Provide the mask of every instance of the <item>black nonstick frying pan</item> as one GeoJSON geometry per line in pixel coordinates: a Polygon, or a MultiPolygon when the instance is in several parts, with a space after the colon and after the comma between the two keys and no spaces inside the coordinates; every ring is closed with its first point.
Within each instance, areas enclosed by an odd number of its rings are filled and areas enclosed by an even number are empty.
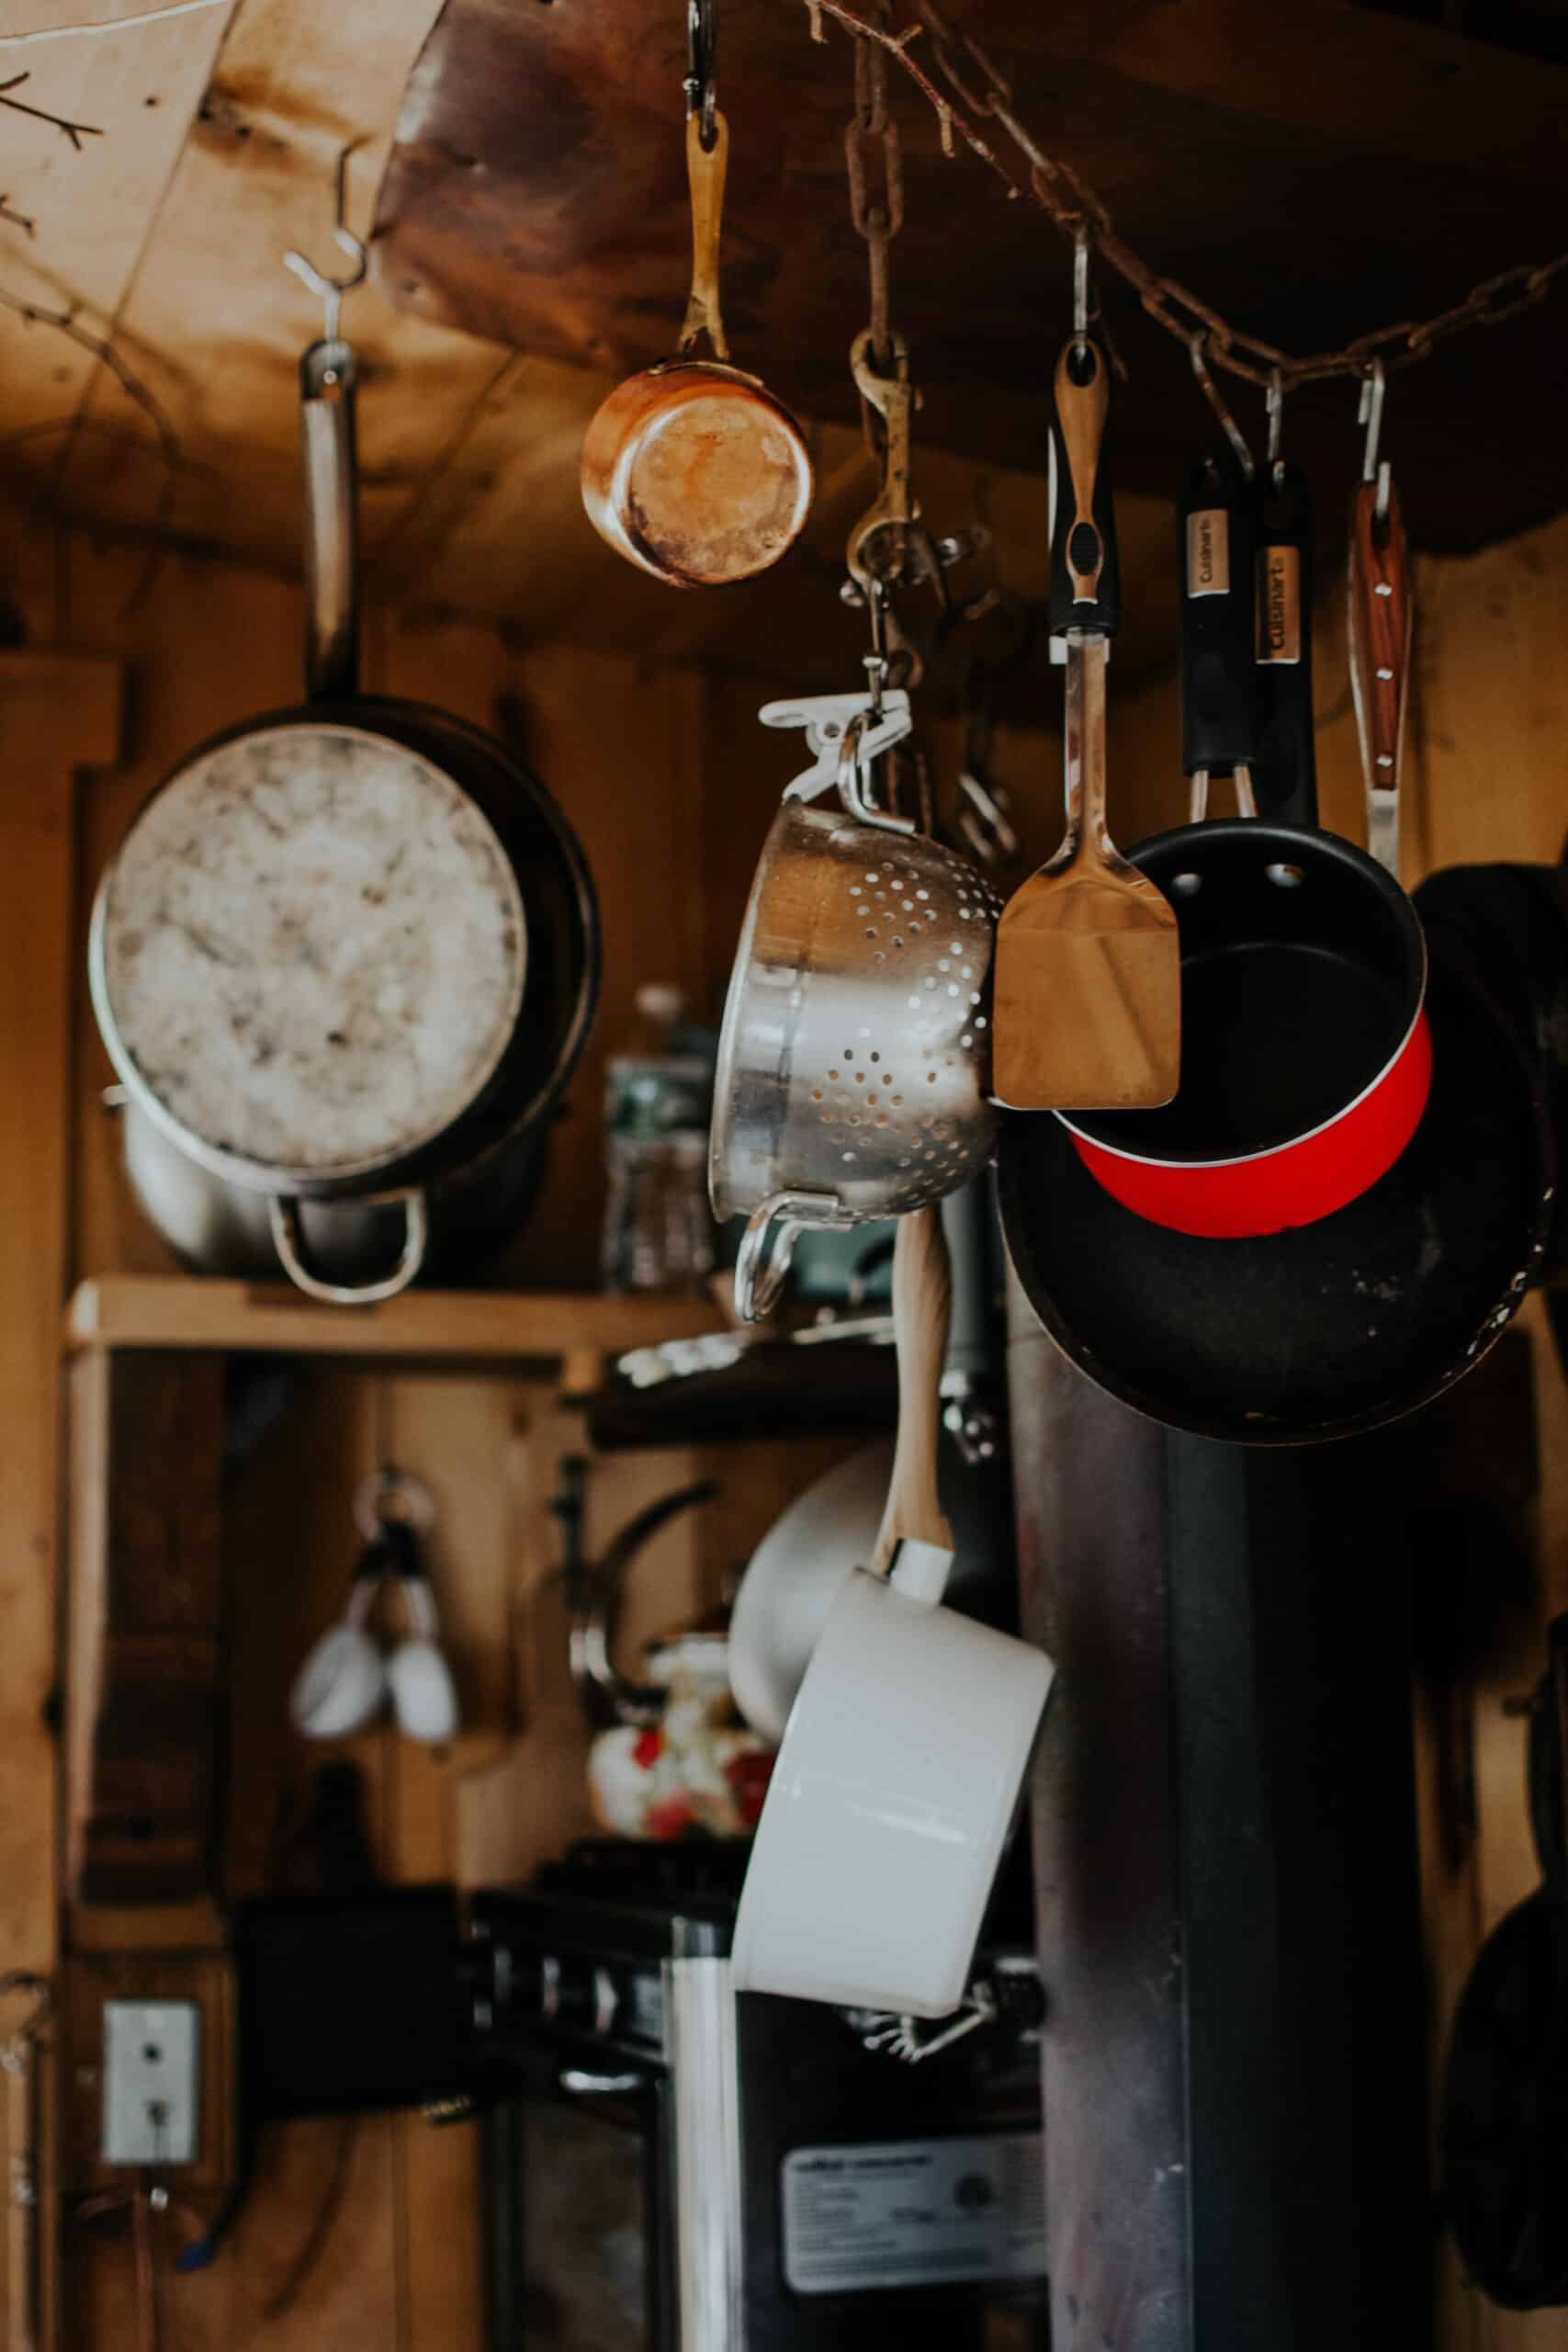
{"type": "MultiPolygon", "coordinates": [[[[1372,1428],[1408,1412],[1459,1380],[1505,1328],[1540,1263],[1552,1213],[1556,1158],[1540,1060],[1526,1054],[1457,925],[1431,925],[1427,1010],[1434,1043],[1434,1078],[1424,1114],[1406,1150],[1368,1192],[1320,1221],[1261,1238],[1207,1238],[1169,1230],[1136,1215],[1107,1193],[1084,1165],[1059,1119],[1010,1114],[1000,1122],[999,1190],[1009,1252],[1033,1308],[1058,1345],[1100,1385],[1158,1421],[1232,1442],[1308,1443],[1372,1428]]],[[[1258,777],[1261,805],[1277,772],[1311,777],[1310,711],[1303,699],[1278,708],[1258,777]]]]}
{"type": "Polygon", "coordinates": [[[1568,1862],[1564,1815],[1568,1771],[1568,1617],[1558,1616],[1549,1630],[1550,1665],[1531,1707],[1528,1796],[1543,1885],[1501,1921],[1481,1950],[1457,2010],[1445,2074],[1442,2119],[1443,2208],[1466,2268],[1490,2299],[1506,2308],[1526,2310],[1568,2304],[1568,1862]]]}

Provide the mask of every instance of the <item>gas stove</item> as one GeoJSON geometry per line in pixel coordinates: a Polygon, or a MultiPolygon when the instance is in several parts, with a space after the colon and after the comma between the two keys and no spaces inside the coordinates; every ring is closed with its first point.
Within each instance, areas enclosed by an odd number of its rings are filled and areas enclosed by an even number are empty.
{"type": "Polygon", "coordinates": [[[478,1894],[471,1903],[473,2021],[485,2068],[507,2086],[490,2129],[493,2346],[583,2342],[607,2352],[859,2352],[866,2325],[897,2326],[904,2342],[939,2341],[951,2352],[1029,2352],[1046,2344],[1038,2045],[1041,1993],[1029,1942],[1024,1849],[998,1894],[964,2004],[949,2020],[918,2021],[734,1992],[728,1957],[748,1849],[714,1841],[665,1846],[605,1840],[581,1843],[522,1890],[478,1894]]]}

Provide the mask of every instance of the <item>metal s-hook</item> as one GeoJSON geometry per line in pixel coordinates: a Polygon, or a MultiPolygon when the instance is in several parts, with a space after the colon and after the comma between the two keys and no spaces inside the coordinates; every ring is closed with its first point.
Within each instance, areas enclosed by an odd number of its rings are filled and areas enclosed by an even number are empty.
{"type": "Polygon", "coordinates": [[[1267,463],[1270,478],[1276,489],[1282,487],[1283,467],[1280,452],[1281,448],[1284,383],[1281,370],[1276,366],[1271,371],[1266,396],[1267,436],[1267,463]]]}
{"type": "Polygon", "coordinates": [[[1073,300],[1073,336],[1075,351],[1081,355],[1087,347],[1089,321],[1089,275],[1090,238],[1087,223],[1080,221],[1074,232],[1073,300]]]}
{"type": "Polygon", "coordinates": [[[700,116],[699,134],[704,151],[711,153],[717,136],[715,67],[716,45],[716,0],[687,0],[687,72],[683,85],[687,102],[687,117],[700,116]]]}
{"type": "Polygon", "coordinates": [[[346,277],[335,277],[321,271],[299,249],[288,249],[283,257],[285,266],[322,299],[324,309],[324,336],[329,342],[338,340],[342,297],[363,283],[369,268],[367,245],[346,225],[346,168],[350,157],[364,142],[362,138],[350,142],[341,152],[336,164],[334,238],[341,250],[355,262],[355,269],[346,277]]]}
{"type": "Polygon", "coordinates": [[[1223,428],[1247,481],[1253,480],[1256,469],[1250,447],[1235,417],[1224,401],[1208,368],[1204,353],[1209,338],[1207,329],[1199,329],[1189,339],[1190,356],[1194,375],[1223,428]]]}
{"type": "Polygon", "coordinates": [[[1366,429],[1361,469],[1362,483],[1376,483],[1375,514],[1380,525],[1387,521],[1391,491],[1391,469],[1387,459],[1380,460],[1379,452],[1386,393],[1386,375],[1382,360],[1371,360],[1362,379],[1357,419],[1366,429]]]}

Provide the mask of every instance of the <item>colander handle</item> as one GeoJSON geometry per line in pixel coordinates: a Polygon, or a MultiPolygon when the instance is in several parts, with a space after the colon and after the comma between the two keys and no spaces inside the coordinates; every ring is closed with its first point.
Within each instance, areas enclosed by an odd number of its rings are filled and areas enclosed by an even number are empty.
{"type": "Polygon", "coordinates": [[[764,1318],[778,1302],[791,1264],[795,1238],[802,1230],[843,1227],[862,1222],[833,1194],[785,1191],[766,1197],[750,1216],[738,1251],[734,1285],[736,1310],[743,1321],[751,1322],[764,1318]]]}

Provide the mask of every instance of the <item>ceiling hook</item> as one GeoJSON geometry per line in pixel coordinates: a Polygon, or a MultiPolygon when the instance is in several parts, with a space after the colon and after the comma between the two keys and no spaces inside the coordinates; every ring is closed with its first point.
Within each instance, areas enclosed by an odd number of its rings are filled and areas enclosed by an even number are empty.
{"type": "Polygon", "coordinates": [[[1088,345],[1089,318],[1089,275],[1090,238],[1088,223],[1080,220],[1074,232],[1073,303],[1073,338],[1075,351],[1081,356],[1088,345]]]}
{"type": "Polygon", "coordinates": [[[1387,519],[1391,492],[1391,471],[1389,462],[1379,456],[1386,391],[1386,375],[1382,358],[1371,361],[1362,378],[1357,421],[1366,428],[1361,468],[1362,483],[1376,483],[1375,514],[1380,524],[1387,519]]]}
{"type": "Polygon", "coordinates": [[[705,153],[711,153],[716,138],[716,95],[715,71],[716,42],[716,0],[687,0],[687,72],[684,82],[688,118],[700,115],[699,135],[705,153]]]}
{"type": "Polygon", "coordinates": [[[1223,428],[1247,481],[1252,481],[1256,469],[1251,451],[1245,436],[1214,382],[1206,363],[1205,351],[1209,337],[1207,329],[1200,329],[1189,338],[1190,356],[1194,374],[1223,428]]]}
{"type": "Polygon", "coordinates": [[[335,216],[333,234],[338,246],[355,265],[347,277],[334,277],[320,270],[299,249],[290,249],[284,254],[284,265],[323,300],[326,339],[337,340],[342,297],[363,283],[368,272],[368,248],[346,223],[346,168],[350,157],[365,141],[358,139],[344,146],[338,156],[335,175],[335,216]]]}
{"type": "Polygon", "coordinates": [[[1266,394],[1267,434],[1267,461],[1270,477],[1277,490],[1281,484],[1284,474],[1281,457],[1282,417],[1285,389],[1282,372],[1277,366],[1271,369],[1266,394]]]}

